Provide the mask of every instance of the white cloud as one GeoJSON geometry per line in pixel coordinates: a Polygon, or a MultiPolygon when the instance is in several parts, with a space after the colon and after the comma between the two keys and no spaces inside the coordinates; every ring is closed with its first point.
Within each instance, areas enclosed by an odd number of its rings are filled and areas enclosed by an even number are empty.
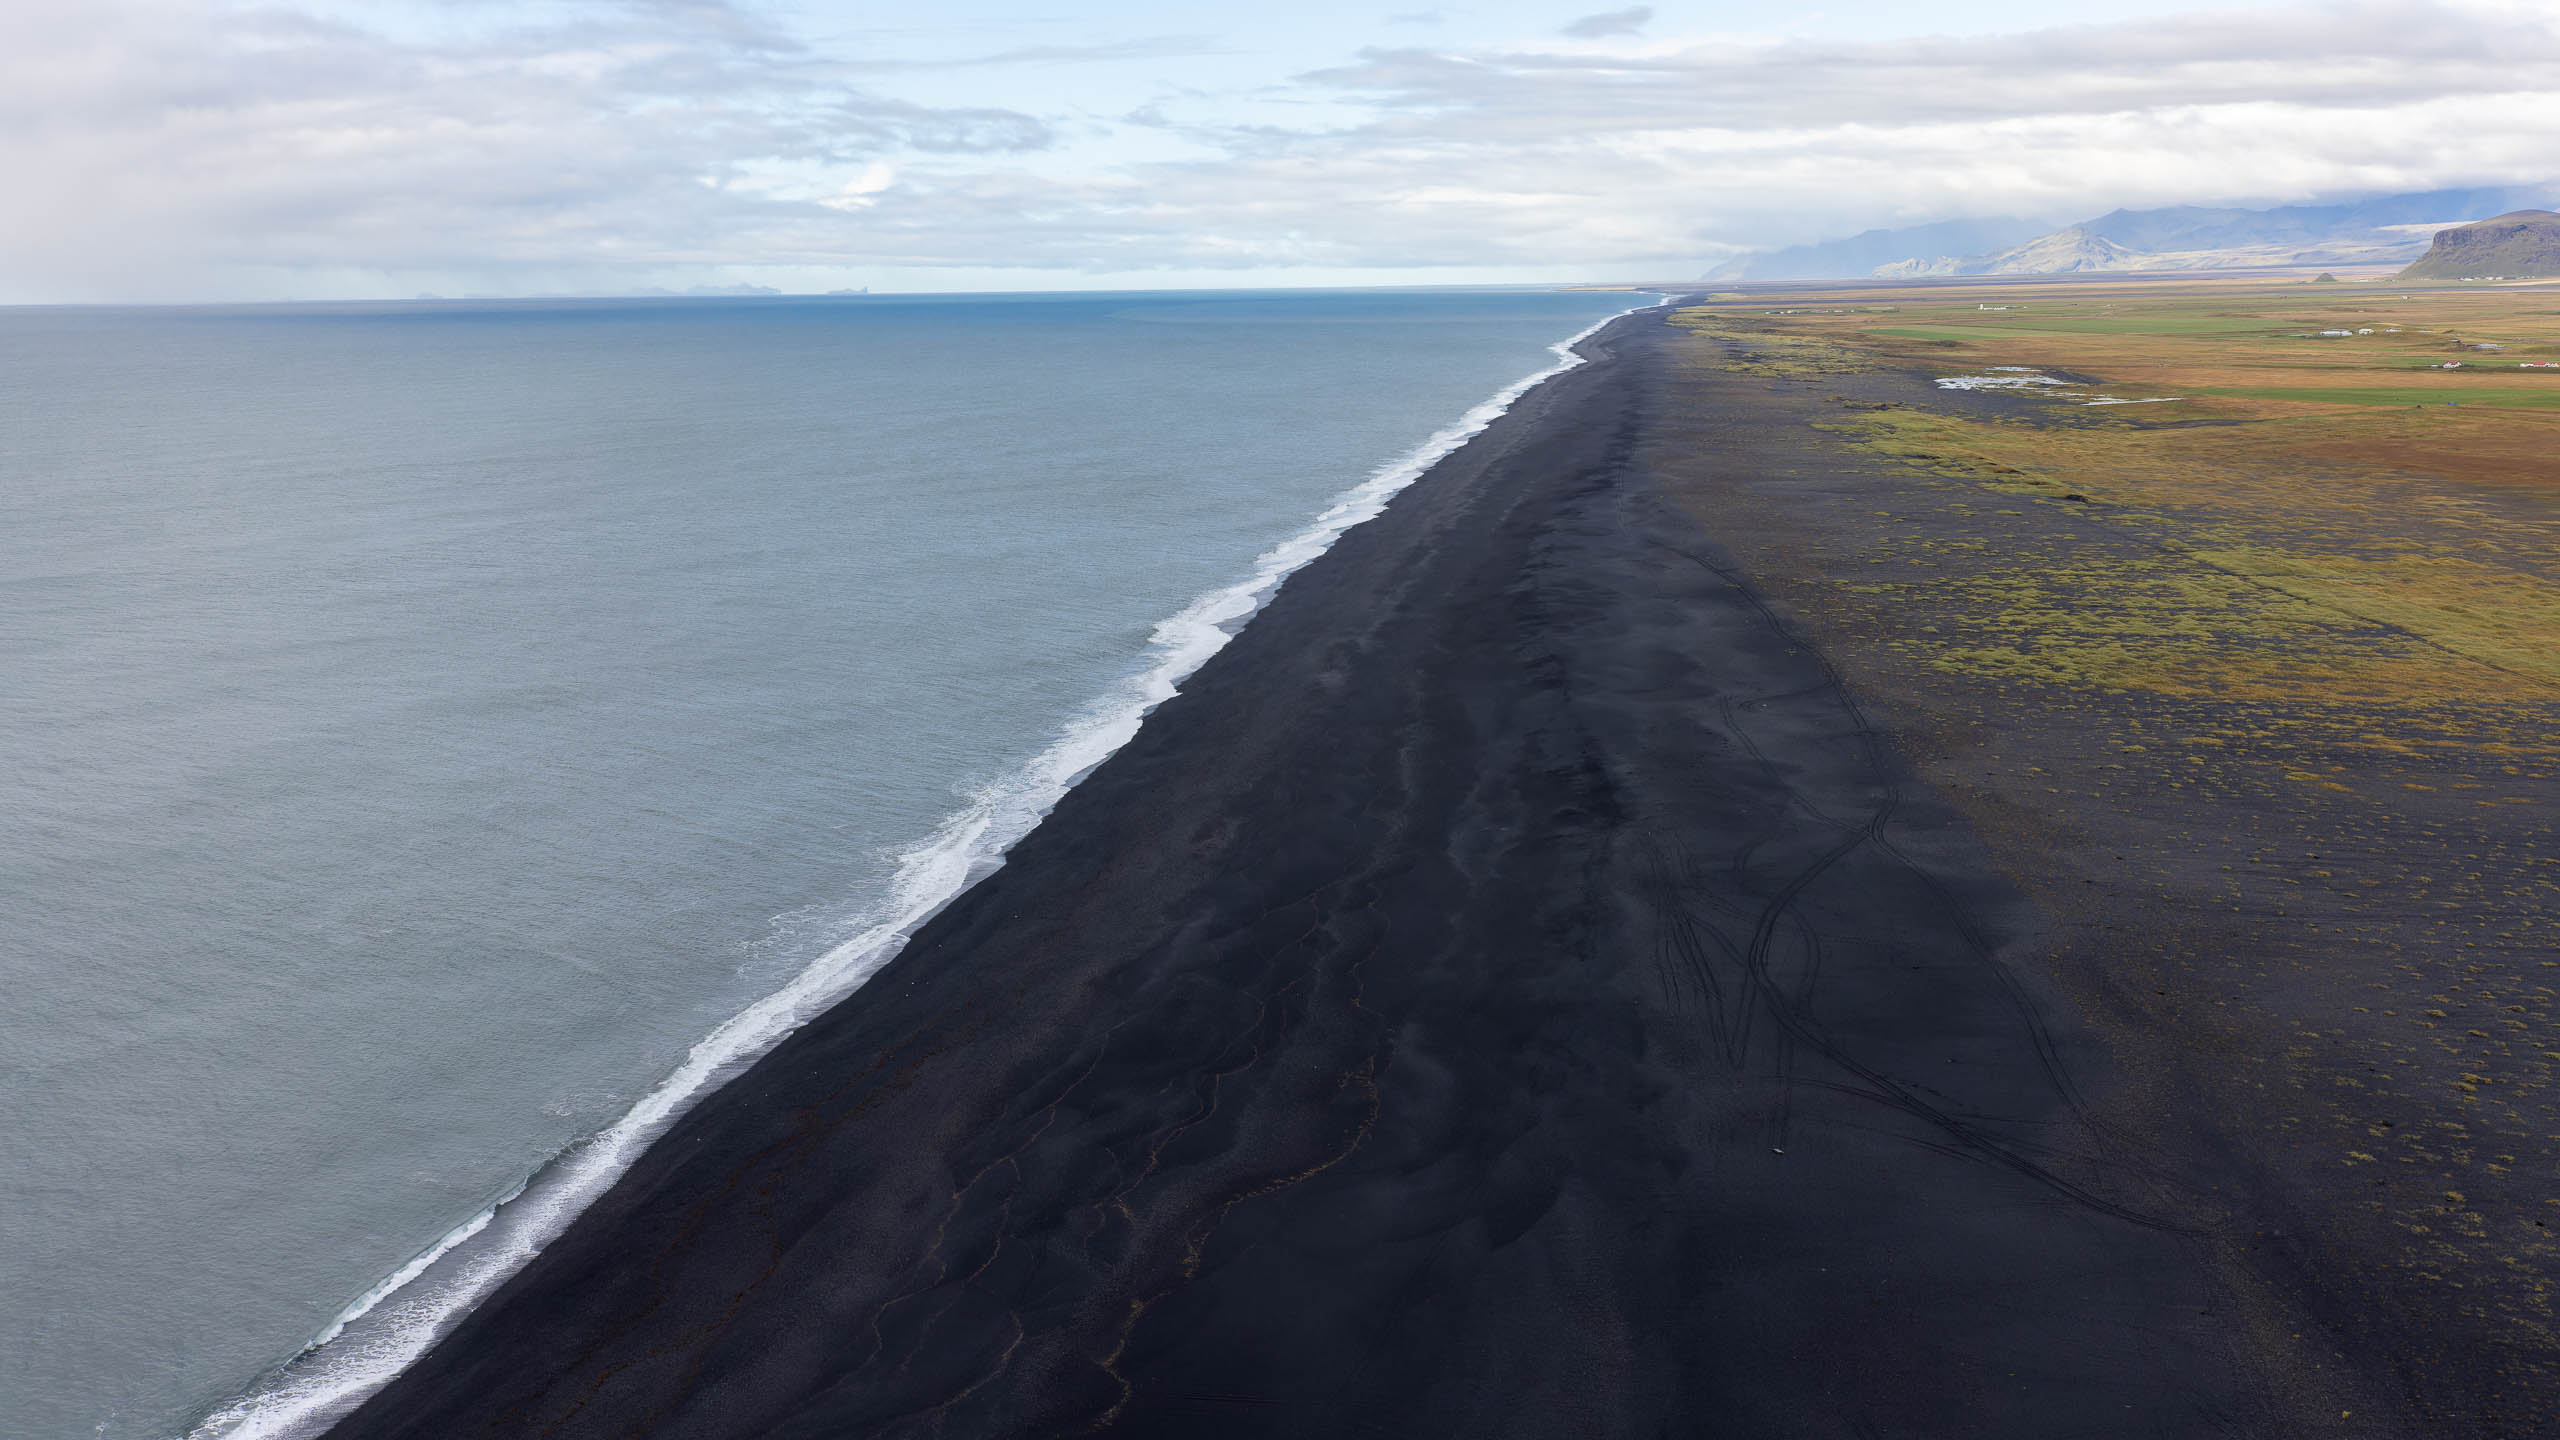
{"type": "Polygon", "coordinates": [[[1826,43],[1682,37],[1565,49],[1411,46],[1362,52],[1327,70],[1214,92],[1181,63],[1215,45],[1197,37],[982,49],[976,68],[935,61],[928,104],[901,80],[922,67],[808,42],[753,12],[718,4],[592,3],[533,12],[462,7],[445,29],[403,36],[310,12],[114,0],[76,14],[0,13],[0,169],[15,193],[0,213],[0,299],[290,292],[301,274],[382,291],[628,287],[789,271],[921,284],[955,270],[1129,276],[1158,272],[1687,275],[1724,250],[1966,214],[2019,213],[2069,220],[2124,205],[2302,200],[2324,194],[2551,179],[2560,166],[2540,119],[2560,105],[2560,18],[2544,5],[2455,0],[2204,14],[1978,38],[1826,43]],[[1166,65],[1140,92],[1095,91],[1093,104],[1025,106],[1008,76],[1037,65],[1095,73],[1166,65]]]}
{"type": "Polygon", "coordinates": [[[1638,6],[1620,10],[1588,15],[1565,26],[1560,33],[1573,38],[1592,39],[1639,33],[1653,18],[1655,13],[1651,7],[1638,6]]]}
{"type": "Polygon", "coordinates": [[[149,293],[212,287],[234,267],[363,266],[386,271],[697,262],[749,258],[759,226],[810,208],[886,155],[981,156],[1038,150],[1055,142],[1050,123],[1004,106],[929,107],[861,89],[841,66],[727,6],[634,4],[552,12],[435,40],[404,39],[298,11],[113,0],[80,12],[11,10],[0,21],[0,165],[18,194],[0,214],[0,287],[22,293],[149,293]]]}

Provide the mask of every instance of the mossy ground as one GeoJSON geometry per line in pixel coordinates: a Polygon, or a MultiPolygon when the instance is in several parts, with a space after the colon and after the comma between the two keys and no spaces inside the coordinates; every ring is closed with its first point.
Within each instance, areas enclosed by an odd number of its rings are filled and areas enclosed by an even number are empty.
{"type": "Polygon", "coordinates": [[[1832,424],[1866,451],[2026,500],[2082,506],[2073,522],[2124,528],[2155,540],[2157,558],[2090,574],[2051,559],[1968,572],[1977,643],[1944,644],[1939,663],[2183,694],[2351,692],[2370,700],[2461,692],[2535,704],[2560,698],[2560,414],[2476,413],[2500,401],[2537,411],[2560,407],[2560,374],[2418,372],[2453,336],[2560,341],[2560,293],[2421,292],[2411,301],[2300,286],[2149,292],[2101,285],[2085,295],[2002,287],[2004,311],[1979,311],[1980,300],[1899,297],[1890,308],[1773,304],[1683,309],[1676,323],[1729,345],[1729,369],[1802,379],[1920,363],[1952,374],[2008,365],[2090,378],[2061,399],[2020,399],[2007,407],[1854,407],[1832,424]],[[2083,397],[2151,400],[2183,390],[2196,396],[2158,405],[2092,407],[2083,397]],[[2317,328],[2377,329],[2353,341],[2301,341],[2317,328]],[[1911,344],[1956,339],[1967,359],[1911,344]]]}
{"type": "Polygon", "coordinates": [[[2560,342],[2560,292],[2389,292],[2366,286],[2100,285],[1877,293],[1754,298],[1681,312],[1698,345],[1700,391],[1754,407],[1771,428],[1689,493],[1713,532],[1797,613],[2059,917],[2051,975],[2107,1023],[2159,1126],[2201,1125],[2247,1152],[2302,1219],[2285,1240],[2369,1349],[2342,1367],[2394,1367],[2421,1414],[2450,1434],[2522,1435],[2560,1404],[2560,767],[2560,412],[2470,402],[2544,377],[2417,371],[2456,341],[2534,347],[2560,342]],[[2075,378],[2070,399],[1937,390],[1928,379],[2018,365],[2075,378]],[[2329,343],[2293,338],[2307,327],[2403,330],[2329,343]],[[2365,403],[2415,388],[2463,405],[2365,403]],[[2091,395],[2173,402],[2091,408],[2091,395]]]}

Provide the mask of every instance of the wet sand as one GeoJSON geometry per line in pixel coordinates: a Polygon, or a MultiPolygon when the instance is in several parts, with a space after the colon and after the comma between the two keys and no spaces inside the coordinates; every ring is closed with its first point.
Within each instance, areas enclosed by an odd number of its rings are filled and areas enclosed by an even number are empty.
{"type": "Polygon", "coordinates": [[[2305,1434],[2335,1394],[2307,1392],[2258,1331],[2293,1320],[2234,1288],[2222,1240],[2163,1199],[2160,1156],[2111,1120],[2135,1090],[2031,966],[2053,925],[1816,650],[1708,535],[1664,437],[1708,401],[1657,312],[1587,341],[1595,362],[1548,383],[1291,582],[1242,635],[876,980],[686,1116],[599,1204],[425,1359],[331,1432],[342,1437],[1048,1435],[1772,1436],[2305,1434]]]}

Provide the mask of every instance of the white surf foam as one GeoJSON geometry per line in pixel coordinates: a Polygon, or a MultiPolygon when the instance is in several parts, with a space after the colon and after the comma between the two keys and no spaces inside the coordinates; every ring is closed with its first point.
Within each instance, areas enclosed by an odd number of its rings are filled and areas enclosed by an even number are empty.
{"type": "Polygon", "coordinates": [[[1338,498],[1306,528],[1261,555],[1247,578],[1200,597],[1155,627],[1141,668],[1067,725],[1052,743],[1019,770],[982,790],[896,865],[886,898],[867,913],[857,930],[776,991],[725,1022],[691,1049],[684,1061],[618,1121],[555,1158],[530,1180],[450,1232],[338,1315],[299,1355],[196,1425],[186,1440],[299,1440],[322,1431],[396,1376],[562,1231],[696,1100],[761,1057],[796,1029],[849,995],[890,960],[917,928],[986,873],[1084,776],[1135,736],[1146,715],[1231,639],[1289,575],[1324,553],[1346,530],[1378,514],[1393,496],[1504,413],[1530,388],[1586,362],[1572,348],[1618,317],[1613,315],[1552,346],[1558,362],[1515,382],[1338,498]]]}

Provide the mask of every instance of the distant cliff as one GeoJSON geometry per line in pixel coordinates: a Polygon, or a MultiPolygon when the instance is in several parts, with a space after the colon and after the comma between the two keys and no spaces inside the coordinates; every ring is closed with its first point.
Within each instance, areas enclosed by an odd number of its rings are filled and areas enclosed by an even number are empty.
{"type": "Polygon", "coordinates": [[[2403,263],[2421,255],[2427,234],[2446,225],[2554,201],[2552,186],[2442,190],[2385,196],[2332,205],[2279,207],[2261,210],[2183,206],[2143,211],[2120,210],[2050,233],[2030,223],[2007,219],[1953,221],[1896,230],[1871,230],[1854,237],[1735,258],[1706,278],[1721,281],[2074,273],[2092,271],[2169,271],[2403,263]]]}
{"type": "Polygon", "coordinates": [[[2560,277],[2560,213],[2535,209],[2521,210],[2438,232],[2428,253],[2401,272],[2398,278],[2412,280],[2510,279],[2560,277]]]}

